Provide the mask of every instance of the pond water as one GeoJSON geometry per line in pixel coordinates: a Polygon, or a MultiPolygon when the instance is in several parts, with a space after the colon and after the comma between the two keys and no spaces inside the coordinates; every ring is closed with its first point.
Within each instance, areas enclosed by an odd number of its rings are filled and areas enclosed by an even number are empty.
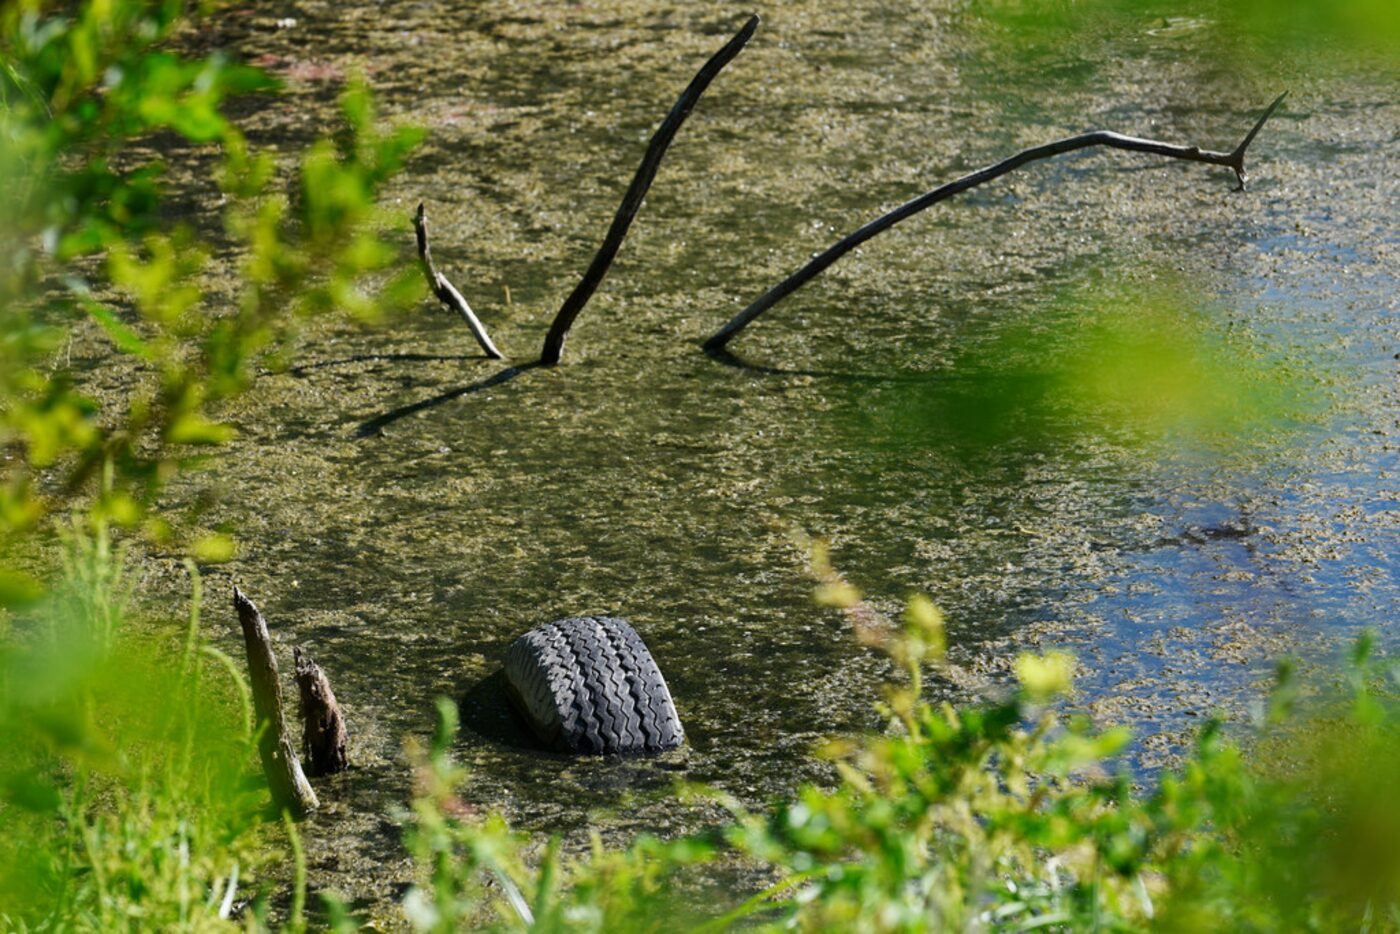
{"type": "MultiPolygon", "coordinates": [[[[816,607],[794,530],[830,539],[835,564],[883,610],[924,591],[948,611],[953,656],[970,677],[930,688],[966,700],[970,684],[1003,682],[1018,651],[1065,647],[1080,659],[1075,704],[1137,731],[1129,766],[1150,775],[1214,709],[1241,716],[1283,653],[1324,661],[1363,626],[1388,627],[1400,604],[1400,407],[1396,140],[1400,106],[1393,73],[1328,73],[1307,57],[1227,67],[1207,23],[1166,29],[1153,19],[1080,48],[1019,47],[949,6],[760,4],[765,23],[683,127],[615,267],[577,326],[561,367],[514,372],[481,356],[461,323],[433,303],[373,331],[337,322],[309,327],[296,369],[264,376],[233,418],[241,441],[219,468],[171,495],[208,497],[207,519],[237,528],[239,558],[207,572],[211,594],[236,581],[260,602],[284,648],[302,642],[328,670],[349,713],[356,770],[325,783],[326,809],[307,823],[313,886],[352,891],[387,924],[410,873],[391,811],[409,794],[401,742],[429,731],[435,697],[457,698],[466,724],[456,750],[471,772],[463,796],[534,831],[678,829],[702,819],[663,798],[677,778],[709,783],[757,805],[827,775],[810,750],[825,735],[880,726],[870,707],[888,667],[856,644],[842,615],[816,607]],[[1071,412],[1055,431],[1021,432],[1021,404],[967,383],[958,365],[978,348],[1052,352],[1071,339],[1065,297],[1101,291],[1182,302],[1203,341],[1230,340],[1257,374],[1288,373],[1301,407],[1226,444],[1071,412]],[[659,658],[689,734],[687,749],[654,761],[571,760],[524,748],[491,680],[511,639],[538,622],[581,612],[628,616],[659,658]],[[1025,146],[1096,127],[1228,150],[1281,88],[1293,96],[1253,147],[1251,191],[1237,194],[1226,170],[1094,151],[1035,166],[943,205],[873,241],[765,316],[731,346],[739,360],[712,361],[697,345],[743,305],[842,234],[904,199],[1025,146]]],[[[386,198],[410,245],[412,207],[427,200],[437,258],[515,364],[534,360],[552,314],[590,258],[654,127],[695,70],[744,20],[738,11],[687,3],[493,4],[426,2],[291,2],[227,11],[195,44],[223,45],[288,77],[284,96],[239,105],[252,141],[290,155],[334,124],[334,100],[346,75],[365,74],[388,115],[426,126],[430,137],[386,198]]],[[[184,592],[177,565],[152,558],[145,567],[149,594],[184,592]]],[[[211,636],[237,647],[233,613],[209,611],[211,636]]],[[[192,177],[183,193],[198,211],[210,195],[192,177]]]]}

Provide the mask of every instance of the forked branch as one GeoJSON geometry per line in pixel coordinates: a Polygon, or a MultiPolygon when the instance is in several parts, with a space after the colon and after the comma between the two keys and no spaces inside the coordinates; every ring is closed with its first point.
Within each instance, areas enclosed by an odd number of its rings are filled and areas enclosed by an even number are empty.
{"type": "Polygon", "coordinates": [[[549,367],[559,362],[571,327],[607,273],[654,179],[663,156],[681,126],[713,79],[742,50],[757,28],[760,17],[752,16],[742,29],[701,68],[681,95],[652,138],[642,161],[619,207],[602,245],[578,284],[560,308],[547,335],[541,355],[541,363],[549,367]]]}
{"type": "Polygon", "coordinates": [[[734,336],[763,313],[829,267],[851,250],[885,230],[937,203],[1006,174],[1028,163],[1081,149],[1100,146],[1228,167],[1234,170],[1241,190],[1246,186],[1245,156],[1248,148],[1264,124],[1276,111],[1286,96],[1286,92],[1275,99],[1236,148],[1229,153],[1203,150],[1195,146],[1181,146],[1104,131],[1097,131],[1058,140],[1022,151],[1002,161],[962,177],[917,197],[863,226],[812,259],[796,272],[764,293],[706,341],[704,349],[712,353],[723,349],[734,336]]]}
{"type": "Polygon", "coordinates": [[[443,274],[436,269],[431,256],[428,238],[425,205],[419,203],[414,220],[420,263],[432,291],[443,304],[460,315],[465,321],[485,353],[490,359],[503,359],[503,355],[492,342],[484,327],[462,295],[443,274]]]}

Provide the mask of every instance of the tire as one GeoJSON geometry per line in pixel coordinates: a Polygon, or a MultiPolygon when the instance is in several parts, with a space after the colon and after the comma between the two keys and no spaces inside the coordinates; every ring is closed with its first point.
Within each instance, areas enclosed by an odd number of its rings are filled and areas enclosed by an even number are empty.
{"type": "Polygon", "coordinates": [[[550,749],[579,754],[604,754],[658,752],[682,745],[684,734],[668,688],[652,656],[635,629],[624,619],[613,617],[569,617],[526,632],[509,647],[504,668],[508,696],[541,741],[550,749]]]}

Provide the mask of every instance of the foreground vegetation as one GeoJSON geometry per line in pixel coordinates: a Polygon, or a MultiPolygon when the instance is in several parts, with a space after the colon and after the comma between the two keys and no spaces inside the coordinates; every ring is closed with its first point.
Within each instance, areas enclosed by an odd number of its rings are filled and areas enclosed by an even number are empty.
{"type": "MultiPolygon", "coordinates": [[[[184,625],[158,620],[129,625],[128,546],[216,563],[234,552],[229,529],[204,527],[199,515],[155,508],[171,478],[201,468],[209,450],[235,437],[215,410],[248,388],[257,367],[280,365],[302,320],[333,311],[372,320],[422,295],[421,278],[380,236],[376,194],[421,136],[415,129],[379,130],[367,90],[352,86],[343,97],[344,126],[286,165],[253,151],[223,111],[230,97],[274,91],[275,81],[218,53],[192,60],[169,51],[171,37],[208,13],[173,0],[53,4],[22,0],[0,4],[0,749],[0,922],[7,928],[52,930],[201,929],[240,915],[255,927],[262,910],[257,871],[277,855],[261,828],[263,793],[246,778],[254,727],[242,675],[199,632],[200,588],[191,563],[192,608],[184,625]],[[214,228],[169,223],[162,184],[168,152],[193,161],[213,181],[221,208],[214,228]],[[121,388],[98,394],[70,360],[71,341],[99,337],[109,341],[121,388]],[[230,249],[239,255],[236,293],[212,307],[204,292],[212,256],[230,249]]],[[[296,853],[296,833],[289,823],[279,838],[296,853]]]]}
{"type": "MultiPolygon", "coordinates": [[[[901,674],[877,705],[889,728],[879,735],[833,739],[823,751],[840,775],[832,787],[805,787],[790,801],[757,813],[708,788],[678,788],[677,807],[703,798],[730,807],[733,818],[694,836],[568,853],[557,838],[543,845],[462,801],[470,780],[451,760],[456,705],[444,698],[432,744],[408,749],[418,791],[404,817],[405,842],[423,880],[403,901],[404,917],[418,930],[717,930],[737,926],[807,929],[1388,930],[1400,928],[1400,816],[1385,778],[1400,762],[1399,664],[1373,657],[1369,639],[1357,643],[1337,689],[1305,699],[1286,665],[1246,753],[1213,723],[1205,727],[1185,765],[1144,792],[1113,764],[1130,735],[1062,712],[1074,665],[1066,655],[1022,656],[1005,694],[959,707],[924,700],[924,679],[945,669],[943,619],[931,603],[916,597],[900,621],[883,620],[821,562],[818,601],[845,609],[861,642],[887,653],[901,674]],[[716,863],[749,887],[712,889],[702,865],[716,863]]],[[[252,777],[254,727],[239,666],[198,639],[199,582],[186,626],[165,631],[125,625],[119,560],[72,541],[68,554],[74,582],[45,632],[7,655],[0,739],[7,751],[0,839],[0,921],[14,930],[191,930],[306,926],[306,896],[296,825],[266,811],[266,788],[252,777]]],[[[335,896],[324,896],[311,912],[315,925],[355,931],[360,923],[335,896]]]]}
{"type": "Polygon", "coordinates": [[[923,676],[946,666],[942,616],[929,601],[916,597],[898,624],[881,620],[839,578],[819,589],[818,598],[849,610],[861,640],[888,653],[904,677],[889,686],[879,709],[890,725],[883,735],[833,740],[825,751],[841,776],[835,787],[808,787],[770,812],[748,813],[732,800],[733,820],[702,835],[671,841],[644,837],[622,852],[595,847],[581,859],[565,859],[555,839],[542,852],[497,819],[470,815],[456,795],[464,779],[450,761],[454,707],[444,702],[437,739],[418,759],[422,788],[406,840],[431,881],[409,894],[404,908],[418,930],[448,931],[477,926],[538,931],[717,930],[733,926],[811,930],[1396,930],[1400,923],[1400,816],[1383,778],[1400,760],[1400,719],[1394,696],[1400,666],[1373,658],[1369,638],[1358,642],[1349,660],[1344,689],[1301,705],[1295,677],[1285,664],[1247,755],[1213,722],[1204,727],[1186,764],[1145,792],[1113,763],[1130,739],[1126,728],[1097,729],[1082,716],[1064,716],[1053,702],[1070,690],[1073,661],[1065,655],[1023,656],[1017,663],[1018,684],[999,699],[958,707],[922,699],[923,676]],[[774,884],[744,900],[728,890],[695,894],[696,865],[735,858],[774,884]]]}
{"type": "MultiPolygon", "coordinates": [[[[147,548],[213,562],[231,555],[230,533],[157,508],[164,485],[234,436],[218,407],[249,387],[254,369],[288,361],[299,320],[334,311],[372,320],[422,295],[416,269],[380,238],[375,193],[406,161],[418,133],[377,127],[368,91],[352,86],[343,97],[344,126],[286,166],[253,152],[222,110],[229,97],[274,90],[267,76],[216,55],[189,61],[167,47],[189,13],[181,3],[116,0],[53,7],[29,0],[0,5],[0,597],[0,925],[19,930],[183,930],[323,926],[353,929],[359,924],[334,897],[308,906],[296,825],[266,810],[266,791],[254,777],[255,728],[240,667],[200,637],[200,576],[187,562],[192,601],[182,619],[133,619],[125,547],[147,548]],[[161,150],[185,152],[209,167],[223,201],[218,229],[171,228],[162,213],[161,150]],[[100,404],[62,353],[75,334],[100,334],[111,343],[124,388],[100,404]],[[240,254],[239,293],[211,308],[201,286],[211,256],[228,249],[240,254]]],[[[483,926],[537,930],[719,929],[735,925],[816,929],[1394,929],[1400,926],[1400,815],[1385,781],[1400,759],[1393,691],[1399,670],[1359,643],[1336,690],[1304,703],[1286,667],[1246,752],[1209,724],[1182,769],[1141,790],[1114,765],[1129,736],[1064,713],[1073,665],[1064,655],[1021,658],[1018,684],[959,708],[928,703],[923,679],[947,667],[941,615],[918,598],[899,622],[881,620],[816,554],[820,602],[846,611],[861,642],[889,654],[900,676],[879,704],[889,728],[881,735],[834,739],[826,749],[839,779],[756,814],[708,789],[679,789],[679,798],[719,800],[733,816],[702,835],[578,853],[522,836],[460,801],[466,777],[452,761],[453,705],[444,702],[432,745],[409,751],[420,789],[404,819],[406,845],[422,877],[403,905],[407,922],[424,931],[483,926]],[[721,862],[750,889],[708,891],[700,866],[721,862]]]]}

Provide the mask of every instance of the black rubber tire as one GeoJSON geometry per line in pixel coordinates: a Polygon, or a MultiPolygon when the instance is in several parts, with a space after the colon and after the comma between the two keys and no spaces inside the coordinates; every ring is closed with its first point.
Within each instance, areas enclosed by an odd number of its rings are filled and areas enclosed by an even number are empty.
{"type": "Polygon", "coordinates": [[[613,617],[570,617],[536,628],[518,638],[508,649],[504,668],[508,695],[542,742],[551,749],[573,753],[594,754],[658,752],[681,745],[684,734],[668,688],[655,661],[636,630],[624,619],[613,617]]]}

